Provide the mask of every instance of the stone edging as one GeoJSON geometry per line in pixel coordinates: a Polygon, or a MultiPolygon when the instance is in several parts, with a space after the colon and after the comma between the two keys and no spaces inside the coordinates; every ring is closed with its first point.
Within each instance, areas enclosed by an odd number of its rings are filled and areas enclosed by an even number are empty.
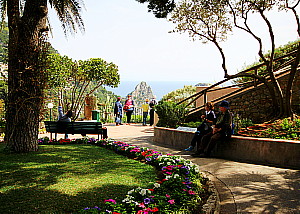
{"type": "MultiPolygon", "coordinates": [[[[213,155],[220,158],[244,162],[274,166],[288,168],[300,169],[300,141],[296,141],[279,139],[257,138],[252,137],[232,136],[232,139],[228,142],[219,143],[213,151],[213,155]]],[[[171,146],[175,148],[182,149],[187,148],[190,144],[192,138],[194,134],[193,132],[187,132],[179,130],[167,128],[159,127],[154,127],[154,141],[158,143],[171,146]]]]}

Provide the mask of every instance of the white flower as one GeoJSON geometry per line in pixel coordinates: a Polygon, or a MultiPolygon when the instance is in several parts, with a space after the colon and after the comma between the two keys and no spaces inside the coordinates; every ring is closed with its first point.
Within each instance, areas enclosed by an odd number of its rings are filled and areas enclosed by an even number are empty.
{"type": "Polygon", "coordinates": [[[178,174],[174,174],[174,178],[180,177],[180,175],[178,174]]]}
{"type": "Polygon", "coordinates": [[[134,191],[134,189],[131,190],[127,192],[129,193],[126,194],[130,194],[129,195],[133,193],[134,191]]]}
{"type": "Polygon", "coordinates": [[[142,189],[140,192],[141,195],[144,196],[147,194],[147,189],[142,189]]]}
{"type": "Polygon", "coordinates": [[[134,199],[134,197],[129,195],[128,194],[126,198],[122,200],[122,202],[127,203],[135,203],[135,201],[131,199],[134,199]]]}
{"type": "Polygon", "coordinates": [[[155,183],[154,186],[155,188],[159,188],[160,186],[160,184],[159,183],[155,183]]]}

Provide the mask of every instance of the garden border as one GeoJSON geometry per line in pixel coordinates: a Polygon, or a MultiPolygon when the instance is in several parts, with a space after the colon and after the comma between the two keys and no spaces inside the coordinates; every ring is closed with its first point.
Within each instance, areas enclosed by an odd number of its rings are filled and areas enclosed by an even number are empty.
{"type": "MultiPolygon", "coordinates": [[[[228,142],[222,144],[218,143],[212,154],[214,156],[220,158],[250,163],[274,166],[286,168],[300,169],[300,141],[285,140],[279,139],[260,138],[237,136],[232,136],[232,139],[228,142]]],[[[169,145],[176,148],[183,149],[187,148],[189,146],[193,136],[195,132],[191,132],[161,127],[154,127],[154,142],[164,145],[169,145]]]]}

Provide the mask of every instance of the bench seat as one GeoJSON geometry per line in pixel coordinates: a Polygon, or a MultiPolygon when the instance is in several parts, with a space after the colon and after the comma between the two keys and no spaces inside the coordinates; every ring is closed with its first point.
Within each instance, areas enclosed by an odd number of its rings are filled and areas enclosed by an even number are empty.
{"type": "Polygon", "coordinates": [[[83,136],[87,134],[98,134],[98,141],[101,134],[101,138],[107,138],[107,128],[103,127],[101,122],[87,121],[80,121],[68,122],[48,121],[44,121],[45,127],[46,127],[46,131],[52,133],[56,133],[55,138],[56,140],[57,133],[72,134],[82,134],[83,136]]]}

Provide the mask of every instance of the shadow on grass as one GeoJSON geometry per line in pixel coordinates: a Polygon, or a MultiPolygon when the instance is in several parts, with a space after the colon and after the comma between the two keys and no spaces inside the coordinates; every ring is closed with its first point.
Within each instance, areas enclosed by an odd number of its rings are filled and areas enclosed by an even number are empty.
{"type": "MultiPolygon", "coordinates": [[[[139,186],[146,188],[152,182],[156,180],[155,169],[149,166],[116,154],[111,151],[91,145],[49,145],[47,146],[41,146],[40,151],[35,153],[21,154],[8,154],[0,153],[0,177],[1,181],[0,188],[0,213],[69,213],[77,211],[86,207],[93,207],[100,204],[105,199],[122,199],[128,191],[139,186]]],[[[1,144],[0,149],[5,146],[1,144]]]]}
{"type": "Polygon", "coordinates": [[[28,214],[37,213],[74,213],[87,207],[101,206],[104,199],[115,199],[119,198],[120,199],[124,198],[126,193],[131,189],[135,187],[127,185],[110,184],[100,188],[94,188],[88,191],[80,193],[74,196],[66,194],[61,193],[57,191],[42,189],[44,188],[32,187],[14,189],[4,194],[0,194],[0,213],[28,214]],[[123,198],[114,190],[124,190],[123,198]]]}

